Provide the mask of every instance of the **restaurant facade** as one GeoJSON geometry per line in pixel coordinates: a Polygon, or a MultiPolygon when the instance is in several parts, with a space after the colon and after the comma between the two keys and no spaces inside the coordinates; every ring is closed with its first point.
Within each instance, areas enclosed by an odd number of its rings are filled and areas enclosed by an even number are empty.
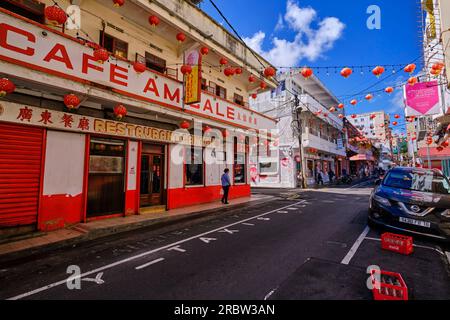
{"type": "MultiPolygon", "coordinates": [[[[113,7],[109,1],[82,2],[80,20],[86,28],[71,31],[49,25],[45,16],[39,21],[34,3],[14,11],[14,6],[0,9],[0,76],[13,82],[16,88],[0,101],[0,233],[12,228],[22,231],[36,230],[49,231],[78,223],[107,218],[140,214],[151,208],[173,209],[220,200],[221,196],[220,175],[226,167],[230,168],[232,181],[231,198],[250,196],[249,162],[250,152],[259,152],[267,144],[268,132],[277,126],[273,119],[249,109],[246,101],[252,92],[275,86],[272,80],[263,76],[264,68],[251,59],[244,59],[246,48],[237,42],[240,50],[231,53],[221,41],[199,36],[200,29],[188,24],[185,17],[189,14],[210,20],[199,8],[187,2],[178,10],[175,19],[171,6],[178,2],[166,0],[149,3],[128,0],[122,8],[113,7]],[[187,89],[185,79],[191,74],[183,74],[185,52],[201,52],[203,60],[196,65],[200,83],[198,101],[186,104],[187,89]],[[93,40],[102,47],[107,47],[109,42],[102,41],[106,35],[112,39],[113,45],[106,60],[99,62],[93,40]],[[159,17],[158,28],[164,28],[160,35],[155,26],[145,26],[149,15],[159,17]],[[66,100],[67,95],[76,95],[80,100],[78,108],[69,107],[66,100]],[[227,77],[222,72],[226,66],[240,69],[239,76],[227,77]],[[145,68],[138,71],[134,64],[143,56],[145,68]],[[150,45],[143,42],[134,29],[142,35],[148,33],[150,45]],[[103,12],[102,23],[91,17],[96,12],[103,12]],[[228,62],[219,68],[211,66],[224,58],[228,62]],[[183,32],[187,40],[180,41],[178,35],[183,32]],[[117,29],[122,30],[125,35],[117,36],[117,29]],[[123,25],[110,26],[117,21],[123,25]]],[[[234,40],[231,35],[211,19],[210,29],[234,40]]],[[[65,1],[59,1],[60,8],[77,7],[65,1]]],[[[37,7],[51,6],[52,1],[37,7]]]]}

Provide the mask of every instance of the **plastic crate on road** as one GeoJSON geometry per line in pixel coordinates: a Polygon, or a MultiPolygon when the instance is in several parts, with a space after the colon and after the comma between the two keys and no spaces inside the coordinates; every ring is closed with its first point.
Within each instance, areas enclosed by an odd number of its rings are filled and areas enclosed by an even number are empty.
{"type": "Polygon", "coordinates": [[[408,300],[408,289],[401,275],[393,272],[372,270],[372,279],[373,289],[372,289],[374,300],[408,300]]]}
{"type": "Polygon", "coordinates": [[[392,251],[406,255],[410,255],[414,251],[413,246],[413,238],[409,236],[400,235],[391,233],[384,233],[381,237],[381,243],[382,249],[392,251]]]}

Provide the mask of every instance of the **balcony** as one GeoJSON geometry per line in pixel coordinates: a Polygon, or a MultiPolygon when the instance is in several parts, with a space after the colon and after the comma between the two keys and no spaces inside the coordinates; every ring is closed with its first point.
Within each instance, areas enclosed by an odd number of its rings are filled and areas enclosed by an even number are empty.
{"type": "Polygon", "coordinates": [[[309,95],[303,94],[305,95],[300,95],[300,99],[301,103],[307,106],[308,110],[313,113],[321,111],[323,113],[321,114],[328,113],[328,115],[327,119],[326,119],[322,117],[324,121],[328,122],[331,125],[340,131],[343,129],[343,120],[339,119],[338,114],[339,113],[331,113],[326,107],[319,103],[319,102],[309,95]]]}
{"type": "Polygon", "coordinates": [[[303,147],[308,148],[312,148],[328,153],[341,156],[346,156],[346,152],[345,148],[339,149],[338,148],[337,144],[333,143],[328,140],[323,139],[319,137],[309,133],[305,133],[302,135],[302,139],[303,147]]]}

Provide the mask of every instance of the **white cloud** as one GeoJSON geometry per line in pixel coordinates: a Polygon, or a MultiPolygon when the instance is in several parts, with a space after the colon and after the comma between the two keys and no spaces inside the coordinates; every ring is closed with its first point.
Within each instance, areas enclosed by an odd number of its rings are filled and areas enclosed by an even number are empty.
{"type": "Polygon", "coordinates": [[[284,27],[284,20],[282,15],[280,14],[278,18],[278,20],[274,30],[276,32],[282,30],[284,27]]]}
{"type": "MultiPolygon", "coordinates": [[[[249,46],[276,66],[296,66],[301,60],[306,58],[310,61],[315,61],[327,51],[333,48],[334,44],[342,35],[345,25],[338,19],[334,17],[328,17],[321,20],[317,18],[317,13],[313,8],[309,7],[302,8],[297,3],[292,0],[288,0],[284,17],[288,27],[296,33],[294,40],[281,39],[275,36],[272,41],[272,48],[266,51],[262,49],[266,34],[260,30],[251,37],[243,39],[249,46]]],[[[284,27],[283,17],[280,17],[274,31],[279,30],[284,27]]]]}

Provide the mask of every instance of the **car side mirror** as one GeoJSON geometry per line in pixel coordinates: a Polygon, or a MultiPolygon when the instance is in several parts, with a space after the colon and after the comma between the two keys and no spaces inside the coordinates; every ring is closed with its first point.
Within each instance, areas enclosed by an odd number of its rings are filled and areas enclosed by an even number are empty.
{"type": "Polygon", "coordinates": [[[375,182],[376,187],[377,186],[381,185],[382,180],[381,179],[377,179],[375,182]]]}

